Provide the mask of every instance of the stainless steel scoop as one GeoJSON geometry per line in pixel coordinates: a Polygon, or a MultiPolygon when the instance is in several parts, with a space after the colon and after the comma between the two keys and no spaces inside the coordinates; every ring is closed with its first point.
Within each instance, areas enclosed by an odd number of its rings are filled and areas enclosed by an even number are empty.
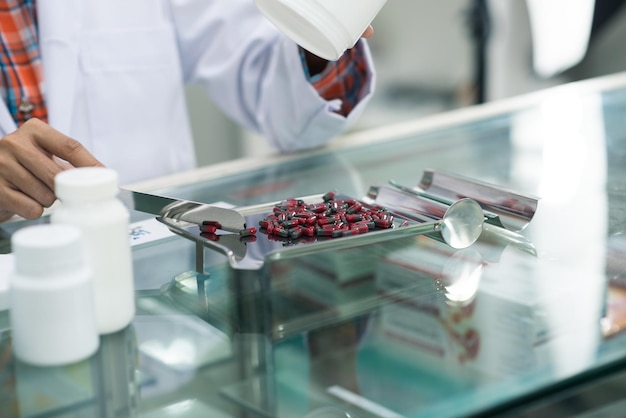
{"type": "Polygon", "coordinates": [[[376,187],[372,186],[367,194],[367,198],[371,203],[380,205],[407,218],[422,222],[421,224],[412,228],[413,232],[422,233],[438,232],[446,243],[452,247],[458,249],[469,247],[479,238],[482,232],[485,219],[485,214],[482,208],[475,200],[468,198],[460,199],[449,204],[392,186],[384,186],[376,187]]]}
{"type": "Polygon", "coordinates": [[[126,205],[130,209],[152,214],[162,218],[186,222],[199,225],[206,220],[219,221],[222,230],[237,233],[246,227],[245,218],[240,213],[235,210],[197,202],[172,198],[158,195],[150,194],[120,188],[119,197],[126,205]]]}

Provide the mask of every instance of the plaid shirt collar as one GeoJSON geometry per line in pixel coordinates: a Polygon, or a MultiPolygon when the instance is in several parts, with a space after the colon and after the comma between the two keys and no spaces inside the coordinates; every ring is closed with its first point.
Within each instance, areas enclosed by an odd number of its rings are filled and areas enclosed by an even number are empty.
{"type": "Polygon", "coordinates": [[[0,3],[0,95],[16,123],[20,125],[30,118],[34,116],[47,122],[47,111],[43,94],[40,87],[42,83],[42,76],[41,59],[39,50],[35,0],[5,0],[0,3]]]}

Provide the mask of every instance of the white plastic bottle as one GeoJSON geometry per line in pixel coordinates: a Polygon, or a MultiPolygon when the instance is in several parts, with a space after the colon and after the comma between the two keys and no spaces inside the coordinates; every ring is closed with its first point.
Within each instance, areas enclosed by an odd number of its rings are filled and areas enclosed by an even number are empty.
{"type": "Polygon", "coordinates": [[[77,227],[68,225],[35,225],[18,230],[11,238],[15,261],[15,267],[11,277],[11,289],[9,298],[12,339],[15,354],[21,361],[40,366],[54,366],[74,363],[88,358],[98,350],[99,340],[93,308],[92,272],[88,267],[81,239],[81,232],[77,227]]]}
{"type": "Polygon", "coordinates": [[[68,224],[77,226],[82,230],[88,262],[93,271],[94,293],[94,304],[99,333],[106,334],[118,331],[129,325],[135,315],[134,283],[131,251],[128,233],[130,213],[117,197],[119,191],[117,171],[101,167],[86,167],[66,170],[55,176],[55,192],[62,204],[52,212],[51,218],[52,224],[68,224]]]}

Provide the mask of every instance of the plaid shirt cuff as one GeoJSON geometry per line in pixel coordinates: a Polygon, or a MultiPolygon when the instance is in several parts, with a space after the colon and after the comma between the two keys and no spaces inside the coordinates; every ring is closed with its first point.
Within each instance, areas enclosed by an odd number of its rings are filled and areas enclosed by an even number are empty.
{"type": "Polygon", "coordinates": [[[304,70],[308,80],[317,91],[321,97],[328,101],[339,99],[342,103],[341,108],[335,112],[346,117],[363,97],[367,91],[368,82],[370,77],[368,72],[366,59],[364,54],[362,42],[359,42],[355,47],[347,51],[336,62],[330,62],[323,72],[315,76],[311,77],[307,66],[304,52],[301,48],[300,51],[304,70]]]}

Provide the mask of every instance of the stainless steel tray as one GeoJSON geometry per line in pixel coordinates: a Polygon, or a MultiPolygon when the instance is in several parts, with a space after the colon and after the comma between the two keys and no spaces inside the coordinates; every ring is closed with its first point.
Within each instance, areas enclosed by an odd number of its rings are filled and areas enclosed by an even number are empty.
{"type": "MultiPolygon", "coordinates": [[[[400,212],[389,209],[390,214],[395,216],[391,228],[371,231],[363,234],[334,238],[317,236],[306,239],[283,239],[268,235],[260,231],[252,238],[220,230],[215,234],[203,234],[198,224],[165,217],[157,217],[158,220],[166,225],[175,233],[196,242],[199,246],[197,254],[200,260],[205,246],[226,255],[231,266],[236,269],[251,270],[260,269],[267,261],[290,258],[326,250],[337,250],[390,240],[402,236],[429,233],[441,234],[444,240],[456,248],[462,248],[470,245],[481,235],[484,215],[479,205],[471,199],[461,199],[445,209],[440,219],[423,218],[412,216],[407,212],[400,212]]],[[[258,205],[235,209],[244,216],[248,227],[257,227],[260,221],[266,218],[280,202],[272,202],[258,205]]],[[[309,204],[323,202],[323,194],[296,198],[309,204]]],[[[353,199],[370,209],[373,205],[365,201],[338,194],[337,199],[353,199]]],[[[203,261],[199,260],[197,267],[200,271],[203,261]]]]}
{"type": "MultiPolygon", "coordinates": [[[[249,270],[259,270],[267,261],[296,257],[326,250],[337,250],[385,241],[402,236],[421,234],[434,234],[451,247],[459,249],[472,245],[481,234],[485,223],[515,234],[525,228],[532,219],[537,208],[538,199],[510,191],[498,186],[435,170],[425,170],[419,184],[411,188],[390,181],[385,185],[371,187],[366,196],[359,200],[338,193],[336,198],[342,200],[353,199],[366,207],[383,206],[394,216],[393,225],[387,229],[376,230],[361,234],[336,238],[324,237],[311,237],[307,239],[282,239],[260,232],[251,237],[242,236],[230,230],[208,235],[201,232],[197,221],[191,221],[183,216],[170,217],[164,214],[156,218],[174,232],[197,243],[197,271],[202,272],[204,260],[204,247],[210,248],[226,255],[231,266],[236,269],[249,270]]],[[[235,208],[236,212],[244,217],[247,227],[258,227],[260,221],[266,218],[280,202],[270,202],[254,206],[235,208]]],[[[324,194],[301,197],[292,197],[308,204],[322,202],[324,194]]],[[[201,214],[202,210],[196,208],[196,218],[201,214]]]]}

